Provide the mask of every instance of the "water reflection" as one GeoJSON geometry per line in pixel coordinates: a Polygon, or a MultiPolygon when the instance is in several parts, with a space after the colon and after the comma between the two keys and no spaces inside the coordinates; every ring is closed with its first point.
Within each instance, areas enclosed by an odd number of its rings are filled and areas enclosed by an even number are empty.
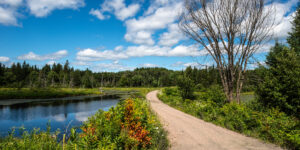
{"type": "Polygon", "coordinates": [[[34,102],[4,106],[0,106],[0,136],[6,136],[10,128],[15,127],[19,127],[23,126],[28,130],[36,128],[46,129],[46,125],[49,120],[53,132],[59,127],[63,132],[67,126],[79,126],[82,122],[87,120],[89,116],[90,116],[100,109],[107,111],[110,107],[115,106],[119,100],[115,98],[101,98],[97,98],[81,100],[55,100],[38,102],[34,102]]]}

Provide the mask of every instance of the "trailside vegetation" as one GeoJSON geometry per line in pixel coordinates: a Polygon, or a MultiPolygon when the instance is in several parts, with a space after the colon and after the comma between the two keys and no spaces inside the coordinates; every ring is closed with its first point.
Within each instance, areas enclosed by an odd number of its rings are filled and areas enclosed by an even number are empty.
{"type": "Polygon", "coordinates": [[[177,109],[197,117],[204,120],[229,129],[238,132],[242,133],[248,136],[256,137],[262,140],[280,145],[281,146],[290,149],[300,149],[300,123],[298,119],[293,116],[288,115],[277,108],[266,108],[255,100],[253,100],[239,104],[235,103],[227,103],[226,98],[220,86],[212,86],[199,92],[195,92],[196,96],[194,100],[182,99],[178,88],[167,88],[163,89],[162,94],[158,96],[163,102],[177,109]]]}
{"type": "Polygon", "coordinates": [[[17,149],[15,150],[30,149],[46,149],[50,150],[63,149],[122,149],[157,149],[164,150],[168,148],[168,143],[165,131],[163,129],[156,116],[151,111],[148,104],[145,100],[137,98],[129,98],[129,99],[122,101],[108,111],[106,112],[99,110],[96,114],[92,116],[78,129],[72,128],[70,134],[64,134],[62,140],[58,139],[59,131],[50,134],[50,126],[47,131],[40,131],[37,129],[29,132],[21,128],[23,135],[19,138],[14,136],[14,131],[6,138],[0,138],[0,149],[6,150],[17,149]]]}

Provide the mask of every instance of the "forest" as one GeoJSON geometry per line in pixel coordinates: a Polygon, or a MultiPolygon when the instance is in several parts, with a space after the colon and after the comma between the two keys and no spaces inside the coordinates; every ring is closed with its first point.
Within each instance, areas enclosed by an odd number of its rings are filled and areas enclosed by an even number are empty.
{"type": "MultiPolygon", "coordinates": [[[[137,68],[131,71],[111,72],[92,72],[90,69],[82,70],[75,69],[70,66],[68,60],[64,64],[60,64],[46,65],[40,68],[35,65],[31,65],[25,62],[21,63],[13,63],[10,67],[0,63],[0,87],[21,88],[46,88],[50,87],[73,88],[85,88],[108,87],[161,87],[176,86],[178,83],[178,78],[187,73],[197,88],[208,87],[216,84],[221,86],[221,83],[218,71],[214,66],[204,68],[188,67],[184,70],[179,71],[169,70],[165,68],[137,68]]],[[[247,70],[246,86],[243,91],[253,91],[253,88],[256,83],[253,79],[257,78],[257,70],[247,70]]]]}

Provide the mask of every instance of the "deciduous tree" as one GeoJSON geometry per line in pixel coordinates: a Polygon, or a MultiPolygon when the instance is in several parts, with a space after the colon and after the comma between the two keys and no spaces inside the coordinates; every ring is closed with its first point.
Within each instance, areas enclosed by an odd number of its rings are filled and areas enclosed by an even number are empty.
{"type": "Polygon", "coordinates": [[[233,94],[236,89],[236,99],[238,103],[240,99],[240,95],[243,85],[244,76],[246,72],[247,66],[249,59],[262,45],[266,41],[271,37],[272,30],[274,23],[273,9],[271,5],[265,7],[266,2],[263,0],[185,0],[184,4],[185,8],[180,18],[179,25],[182,31],[193,40],[202,46],[215,62],[220,75],[223,87],[228,101],[232,102],[235,99],[233,94]]]}

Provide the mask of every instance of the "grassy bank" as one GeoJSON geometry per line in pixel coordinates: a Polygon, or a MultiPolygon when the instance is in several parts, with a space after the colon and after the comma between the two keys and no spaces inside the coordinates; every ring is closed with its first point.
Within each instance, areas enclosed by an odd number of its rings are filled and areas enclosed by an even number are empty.
{"type": "Polygon", "coordinates": [[[130,98],[119,102],[116,107],[112,108],[106,112],[100,110],[94,115],[89,118],[80,128],[80,130],[71,129],[70,134],[66,135],[62,141],[58,142],[57,137],[58,133],[51,133],[49,131],[39,131],[35,130],[30,132],[24,131],[21,138],[14,137],[13,134],[3,139],[0,139],[0,149],[19,149],[59,149],[132,149],[158,149],[162,150],[167,149],[168,145],[166,134],[156,116],[151,111],[148,103],[143,99],[144,93],[148,90],[144,89],[140,89],[141,93],[133,96],[134,97],[143,97],[141,98],[130,98]]]}
{"type": "Polygon", "coordinates": [[[0,88],[0,100],[3,99],[34,99],[53,98],[59,98],[73,96],[93,95],[106,94],[121,94],[136,95],[140,95],[140,97],[142,97],[147,93],[155,89],[160,89],[158,88],[150,88],[142,87],[140,88],[90,88],[92,89],[84,88],[39,88],[41,89],[36,88],[30,89],[32,88],[23,88],[19,89],[15,88],[0,88]]]}
{"type": "Polygon", "coordinates": [[[98,88],[97,90],[96,88],[92,89],[74,88],[42,88],[38,89],[36,88],[32,89],[28,88],[23,88],[19,89],[15,88],[0,88],[0,99],[31,99],[50,98],[57,98],[73,96],[92,95],[102,94],[101,93],[98,88]]]}
{"type": "Polygon", "coordinates": [[[240,105],[233,103],[225,103],[225,97],[220,89],[216,88],[208,89],[204,92],[198,93],[195,100],[182,100],[178,90],[175,88],[165,88],[162,93],[159,97],[163,102],[175,108],[204,120],[229,129],[243,134],[261,139],[264,141],[274,143],[283,147],[290,149],[300,149],[300,122],[296,118],[289,116],[282,112],[277,109],[267,109],[263,108],[254,101],[256,100],[251,100],[247,102],[240,105]]]}

